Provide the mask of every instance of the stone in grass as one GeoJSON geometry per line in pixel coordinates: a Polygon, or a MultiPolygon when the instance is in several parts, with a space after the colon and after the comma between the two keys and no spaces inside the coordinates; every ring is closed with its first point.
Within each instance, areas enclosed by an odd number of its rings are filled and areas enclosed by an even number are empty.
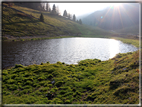
{"type": "Polygon", "coordinates": [[[55,80],[51,81],[52,84],[56,83],[55,82],[55,80]]]}
{"type": "Polygon", "coordinates": [[[48,97],[49,100],[51,100],[53,96],[54,95],[49,92],[44,96],[48,97]]]}
{"type": "Polygon", "coordinates": [[[123,68],[122,70],[127,70],[127,68],[123,68]]]}
{"type": "Polygon", "coordinates": [[[110,72],[113,73],[114,73],[114,71],[110,72]]]}

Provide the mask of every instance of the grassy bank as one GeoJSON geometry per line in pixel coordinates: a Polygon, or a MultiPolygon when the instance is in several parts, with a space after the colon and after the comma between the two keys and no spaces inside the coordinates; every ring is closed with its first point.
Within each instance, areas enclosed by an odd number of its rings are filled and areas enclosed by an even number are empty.
{"type": "Polygon", "coordinates": [[[57,62],[56,64],[49,64],[49,62],[45,63],[41,63],[41,65],[31,65],[27,66],[17,65],[11,69],[3,70],[2,74],[3,82],[2,81],[3,104],[23,104],[21,103],[28,104],[69,104],[67,103],[74,104],[138,104],[139,102],[139,56],[137,52],[123,54],[119,54],[114,58],[107,61],[101,61],[97,59],[88,59],[80,61],[77,65],[72,65],[74,64],[69,65],[61,62],[57,62]]]}

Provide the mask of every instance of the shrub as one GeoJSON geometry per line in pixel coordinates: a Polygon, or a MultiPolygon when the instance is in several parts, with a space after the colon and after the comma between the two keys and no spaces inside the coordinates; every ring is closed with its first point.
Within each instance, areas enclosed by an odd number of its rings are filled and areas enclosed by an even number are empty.
{"type": "Polygon", "coordinates": [[[50,64],[50,62],[48,61],[45,63],[50,64]]]}
{"type": "Polygon", "coordinates": [[[23,67],[23,65],[19,64],[15,64],[15,68],[23,67]]]}
{"type": "Polygon", "coordinates": [[[57,64],[61,65],[63,64],[59,61],[58,60],[57,64]]]}
{"type": "Polygon", "coordinates": [[[41,65],[45,64],[43,63],[42,61],[41,65]]]}
{"type": "Polygon", "coordinates": [[[44,22],[44,18],[42,12],[40,16],[40,21],[43,22],[44,22]]]}

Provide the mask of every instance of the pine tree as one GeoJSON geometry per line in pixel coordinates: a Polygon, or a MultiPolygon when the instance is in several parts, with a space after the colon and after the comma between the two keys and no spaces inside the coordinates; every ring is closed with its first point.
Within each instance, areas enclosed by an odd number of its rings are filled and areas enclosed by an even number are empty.
{"type": "Polygon", "coordinates": [[[73,21],[76,21],[76,17],[74,13],[73,17],[73,21]]]}
{"type": "Polygon", "coordinates": [[[78,19],[77,22],[78,23],[79,23],[78,19]]]}
{"type": "Polygon", "coordinates": [[[49,5],[50,4],[46,3],[46,10],[48,13],[49,9],[49,5]]]}
{"type": "Polygon", "coordinates": [[[40,21],[44,22],[44,18],[42,12],[40,16],[40,21]]]}
{"type": "Polygon", "coordinates": [[[65,17],[67,17],[67,11],[65,9],[63,15],[65,17]]]}
{"type": "Polygon", "coordinates": [[[54,3],[52,10],[52,13],[55,14],[56,14],[56,7],[54,3]]]}
{"type": "Polygon", "coordinates": [[[80,24],[82,24],[82,20],[80,18],[79,23],[80,24]]]}
{"type": "Polygon", "coordinates": [[[49,12],[51,12],[51,8],[49,6],[49,12]]]}
{"type": "Polygon", "coordinates": [[[67,16],[69,20],[70,18],[71,20],[71,16],[69,12],[67,16]]]}

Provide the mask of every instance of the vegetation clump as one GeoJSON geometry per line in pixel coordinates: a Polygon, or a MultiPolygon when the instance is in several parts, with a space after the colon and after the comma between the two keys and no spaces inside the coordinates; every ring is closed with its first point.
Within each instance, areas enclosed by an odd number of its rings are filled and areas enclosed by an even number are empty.
{"type": "Polygon", "coordinates": [[[44,18],[42,12],[40,16],[40,21],[43,22],[44,22],[44,18]]]}

